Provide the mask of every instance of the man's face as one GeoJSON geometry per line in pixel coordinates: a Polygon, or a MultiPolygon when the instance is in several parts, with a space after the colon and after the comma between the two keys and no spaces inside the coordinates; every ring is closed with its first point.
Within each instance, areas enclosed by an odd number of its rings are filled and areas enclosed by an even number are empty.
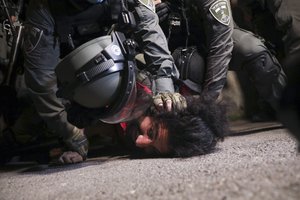
{"type": "Polygon", "coordinates": [[[151,117],[147,116],[145,116],[133,122],[129,123],[126,132],[127,139],[129,137],[132,142],[134,142],[136,147],[143,149],[147,153],[151,153],[166,154],[169,152],[168,139],[168,131],[162,124],[158,124],[154,122],[154,121],[151,117]]]}

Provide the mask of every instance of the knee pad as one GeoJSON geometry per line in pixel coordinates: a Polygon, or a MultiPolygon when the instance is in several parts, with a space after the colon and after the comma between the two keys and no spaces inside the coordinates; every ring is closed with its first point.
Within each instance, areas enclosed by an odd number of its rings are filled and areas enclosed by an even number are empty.
{"type": "Polygon", "coordinates": [[[253,82],[260,96],[268,102],[269,102],[274,110],[278,110],[278,103],[281,96],[283,90],[286,85],[286,76],[281,66],[275,57],[268,51],[265,51],[260,53],[257,57],[254,58],[244,66],[246,70],[253,82]]]}
{"type": "Polygon", "coordinates": [[[234,66],[242,67],[243,69],[247,71],[251,78],[258,79],[263,79],[260,81],[264,81],[264,79],[269,79],[276,78],[279,74],[281,70],[281,66],[275,56],[269,50],[264,44],[263,39],[256,36],[252,33],[241,29],[235,29],[233,36],[234,43],[233,56],[232,62],[234,66]]]}
{"type": "Polygon", "coordinates": [[[270,53],[270,52],[266,50],[261,52],[260,52],[244,63],[244,68],[248,73],[252,79],[256,81],[261,82],[273,81],[278,77],[282,70],[281,66],[275,56],[270,53]]]}

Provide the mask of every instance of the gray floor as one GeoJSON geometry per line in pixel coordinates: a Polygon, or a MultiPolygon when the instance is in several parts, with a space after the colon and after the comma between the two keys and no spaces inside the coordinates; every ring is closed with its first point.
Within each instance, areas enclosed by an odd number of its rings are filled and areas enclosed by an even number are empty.
{"type": "Polygon", "coordinates": [[[62,167],[42,165],[38,166],[34,165],[11,166],[0,171],[0,200],[26,199],[30,200],[41,199],[141,199],[183,199],[228,200],[232,199],[251,200],[261,199],[266,200],[300,200],[300,158],[296,150],[296,142],[285,130],[281,128],[252,134],[229,137],[219,144],[217,152],[208,155],[186,159],[132,159],[121,157],[102,157],[90,159],[84,163],[76,165],[62,167]]]}

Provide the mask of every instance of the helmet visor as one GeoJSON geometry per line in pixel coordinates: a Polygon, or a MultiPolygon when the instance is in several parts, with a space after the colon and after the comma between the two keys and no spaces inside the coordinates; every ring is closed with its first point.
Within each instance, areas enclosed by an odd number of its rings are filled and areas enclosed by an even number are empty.
{"type": "Polygon", "coordinates": [[[100,118],[101,121],[112,124],[131,121],[131,120],[136,119],[143,115],[147,109],[151,107],[152,101],[152,93],[148,91],[150,89],[146,88],[138,83],[136,83],[132,89],[129,97],[125,104],[120,110],[120,111],[116,113],[112,116],[104,117],[105,118],[100,118]]]}

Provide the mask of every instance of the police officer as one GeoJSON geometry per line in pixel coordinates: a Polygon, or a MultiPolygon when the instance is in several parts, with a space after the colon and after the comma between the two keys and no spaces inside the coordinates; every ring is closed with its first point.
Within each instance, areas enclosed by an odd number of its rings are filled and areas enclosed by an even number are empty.
{"type": "MultiPolygon", "coordinates": [[[[300,1],[296,0],[272,0],[268,1],[258,0],[248,0],[246,1],[236,1],[237,5],[243,7],[250,8],[252,12],[256,14],[256,10],[261,10],[265,13],[271,13],[274,21],[275,21],[277,30],[281,32],[282,36],[280,39],[283,44],[284,48],[284,55],[282,63],[286,70],[288,79],[288,83],[283,93],[281,101],[281,108],[279,113],[279,117],[281,121],[300,142],[300,136],[299,132],[300,128],[300,59],[300,1]]],[[[265,31],[260,29],[257,31],[265,31]]],[[[256,23],[257,20],[254,19],[256,23]]],[[[300,144],[299,149],[300,151],[300,144]]]]}
{"type": "MultiPolygon", "coordinates": [[[[256,16],[257,15],[256,10],[260,10],[266,12],[270,12],[273,16],[276,23],[276,28],[283,33],[282,41],[284,46],[285,53],[286,59],[291,60],[294,54],[299,53],[300,49],[300,18],[300,2],[296,0],[284,0],[286,1],[278,0],[272,0],[268,1],[262,0],[249,0],[241,1],[235,0],[233,2],[235,6],[239,6],[242,8],[247,8],[251,10],[253,14],[254,18],[253,20],[257,21],[256,16]]],[[[259,31],[266,31],[264,30],[256,30],[259,31]]]]}
{"type": "MultiPolygon", "coordinates": [[[[73,35],[78,34],[84,40],[86,35],[97,37],[101,32],[103,25],[112,24],[109,16],[113,16],[116,12],[110,4],[113,0],[65,0],[63,1],[31,0],[27,12],[25,27],[24,52],[25,60],[25,80],[36,108],[39,114],[47,123],[49,128],[54,130],[58,135],[62,137],[71,153],[67,154],[63,154],[60,160],[65,163],[71,163],[83,161],[86,158],[88,150],[88,143],[84,134],[84,129],[80,129],[76,127],[68,122],[64,106],[59,98],[56,97],[57,85],[57,79],[54,70],[59,60],[62,46],[72,49],[76,47],[76,42],[72,39],[73,35]],[[100,22],[99,26],[94,22],[100,22]],[[92,27],[90,31],[87,27],[92,27]]],[[[160,94],[166,92],[174,92],[174,88],[172,78],[178,76],[176,68],[173,63],[173,59],[169,52],[165,36],[158,24],[158,20],[152,0],[134,0],[130,4],[137,22],[136,28],[132,30],[140,47],[143,51],[146,63],[146,69],[155,76],[156,90],[156,94],[160,94]]],[[[158,106],[165,106],[160,101],[158,106]]],[[[121,1],[116,1],[119,5],[121,1]]]]}
{"type": "Polygon", "coordinates": [[[284,47],[284,53],[282,63],[286,70],[289,82],[295,83],[299,80],[300,50],[300,2],[296,0],[269,0],[271,1],[255,0],[240,1],[234,0],[234,5],[239,7],[243,9],[247,9],[251,11],[253,16],[252,22],[257,28],[257,33],[264,33],[270,31],[265,29],[269,27],[256,25],[262,21],[264,21],[267,15],[271,13],[276,28],[280,33],[281,38],[277,38],[274,42],[272,36],[274,33],[265,34],[266,39],[270,40],[274,43],[282,43],[284,47]]]}
{"type": "MultiPolygon", "coordinates": [[[[202,97],[209,96],[218,97],[226,81],[226,77],[229,66],[231,70],[243,70],[247,72],[261,97],[269,103],[274,109],[278,110],[278,103],[282,90],[285,85],[286,77],[279,63],[262,42],[259,38],[255,37],[252,33],[241,29],[234,25],[229,0],[187,1],[182,1],[170,0],[156,6],[157,12],[161,19],[167,18],[166,13],[174,12],[182,15],[180,21],[184,31],[179,32],[179,34],[185,33],[185,37],[180,38],[187,38],[186,46],[192,45],[196,45],[198,49],[205,58],[205,73],[200,92],[202,97]]],[[[167,34],[171,36],[177,33],[171,30],[179,30],[174,28],[174,14],[169,17],[171,26],[170,30],[167,34]]],[[[194,65],[189,68],[199,67],[194,65]]],[[[179,69],[180,73],[183,70],[179,69]]]]}

